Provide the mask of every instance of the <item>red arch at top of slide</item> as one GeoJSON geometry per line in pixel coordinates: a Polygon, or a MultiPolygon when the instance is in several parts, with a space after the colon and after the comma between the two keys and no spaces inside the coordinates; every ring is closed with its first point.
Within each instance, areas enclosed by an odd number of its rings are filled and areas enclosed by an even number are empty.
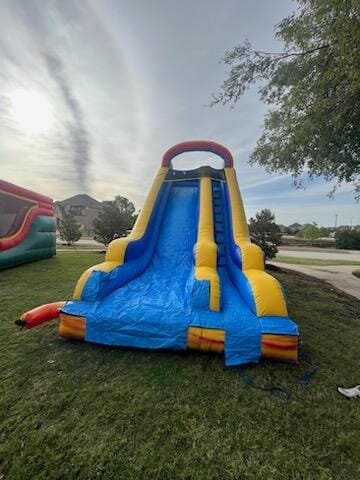
{"type": "Polygon", "coordinates": [[[210,152],[215,154],[221,157],[224,161],[224,167],[233,167],[233,157],[231,153],[227,148],[222,145],[212,141],[197,140],[195,141],[188,141],[180,143],[175,145],[165,152],[162,161],[162,167],[169,167],[173,158],[181,154],[186,152],[197,151],[201,151],[210,152]]]}

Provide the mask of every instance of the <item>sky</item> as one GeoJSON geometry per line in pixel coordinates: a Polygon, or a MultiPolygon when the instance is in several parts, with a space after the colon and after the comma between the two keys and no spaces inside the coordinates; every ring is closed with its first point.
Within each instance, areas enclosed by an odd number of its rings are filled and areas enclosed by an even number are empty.
{"type": "MultiPolygon", "coordinates": [[[[294,189],[291,177],[277,174],[268,174],[263,168],[249,165],[248,159],[260,135],[266,108],[260,101],[256,88],[250,89],[234,108],[218,105],[210,108],[212,94],[217,93],[226,75],[226,68],[221,61],[225,52],[248,38],[257,49],[281,52],[282,44],[274,38],[274,25],[295,10],[296,4],[289,0],[136,0],[46,0],[1,0],[0,37],[0,178],[61,200],[79,193],[86,193],[101,201],[111,199],[116,195],[126,196],[140,209],[166,150],[174,144],[184,140],[205,139],[222,143],[233,152],[240,187],[248,218],[265,207],[275,212],[277,223],[316,222],[320,225],[334,225],[336,214],[339,224],[360,224],[360,207],[354,202],[350,184],[341,188],[332,200],[327,195],[332,186],[319,179],[311,183],[305,181],[305,189],[294,189]]],[[[174,168],[193,168],[205,163],[220,169],[222,161],[210,154],[195,153],[181,155],[174,160],[174,168]]]]}

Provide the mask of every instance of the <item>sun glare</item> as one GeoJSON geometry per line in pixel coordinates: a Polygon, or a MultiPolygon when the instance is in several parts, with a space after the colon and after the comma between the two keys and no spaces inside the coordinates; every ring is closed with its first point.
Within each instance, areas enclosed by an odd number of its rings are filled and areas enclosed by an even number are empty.
{"type": "Polygon", "coordinates": [[[17,91],[10,95],[11,107],[12,115],[15,121],[18,123],[19,127],[28,133],[38,134],[47,132],[52,126],[54,119],[49,102],[42,95],[35,92],[17,91]]]}

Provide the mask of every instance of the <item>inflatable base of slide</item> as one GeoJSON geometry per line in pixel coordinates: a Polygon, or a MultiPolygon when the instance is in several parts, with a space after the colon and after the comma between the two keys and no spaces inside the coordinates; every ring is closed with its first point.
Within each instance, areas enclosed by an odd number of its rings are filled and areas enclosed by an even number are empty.
{"type": "Polygon", "coordinates": [[[85,271],[76,285],[73,300],[42,306],[24,314],[17,323],[28,329],[56,317],[60,317],[59,336],[107,345],[139,348],[184,350],[189,349],[223,352],[227,367],[258,361],[263,358],[296,363],[298,359],[298,327],[289,317],[283,291],[278,281],[264,270],[263,250],[250,242],[247,223],[231,154],[226,148],[213,142],[195,141],[179,144],[167,151],[143,208],[129,237],[114,240],[109,246],[104,261],[85,271]],[[182,171],[173,169],[171,162],[175,156],[188,151],[208,151],[219,155],[224,161],[224,169],[216,169],[206,166],[192,170],[182,171]]]}
{"type": "Polygon", "coordinates": [[[0,180],[0,270],[22,264],[51,257],[56,254],[56,222],[54,217],[53,204],[53,200],[47,197],[4,181],[0,180]]]}

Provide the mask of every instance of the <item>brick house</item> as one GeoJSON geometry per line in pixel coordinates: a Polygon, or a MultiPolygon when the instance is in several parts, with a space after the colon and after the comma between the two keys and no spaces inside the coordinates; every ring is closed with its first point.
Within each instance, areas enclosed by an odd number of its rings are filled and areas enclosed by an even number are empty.
{"type": "Polygon", "coordinates": [[[93,235],[93,221],[97,216],[99,211],[101,210],[102,204],[95,199],[86,194],[79,194],[62,201],[58,201],[54,203],[55,211],[55,215],[57,219],[57,224],[63,217],[64,213],[68,213],[74,216],[77,222],[81,225],[81,229],[84,235],[91,236],[93,235]]]}

